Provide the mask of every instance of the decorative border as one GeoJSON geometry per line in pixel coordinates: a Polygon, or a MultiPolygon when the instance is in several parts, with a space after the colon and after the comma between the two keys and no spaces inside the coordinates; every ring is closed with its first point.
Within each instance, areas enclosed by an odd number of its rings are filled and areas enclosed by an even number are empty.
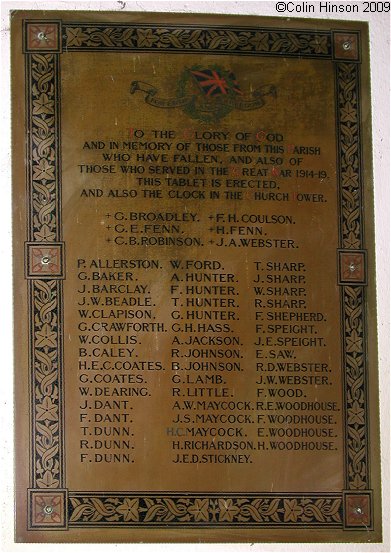
{"type": "Polygon", "coordinates": [[[29,528],[47,530],[80,526],[97,527],[133,526],[262,527],[312,527],[353,529],[372,528],[372,497],[370,488],[365,316],[366,253],[364,249],[360,120],[360,34],[355,31],[310,31],[213,26],[97,24],[31,21],[24,21],[24,50],[26,58],[27,137],[28,234],[26,244],[26,276],[28,283],[30,313],[31,451],[29,528]],[[343,333],[345,450],[345,490],[338,494],[202,494],[172,493],[168,494],[69,492],[69,499],[65,490],[63,418],[62,353],[62,280],[65,271],[61,238],[60,79],[60,52],[64,51],[145,51],[229,54],[311,58],[333,60],[335,69],[340,210],[338,263],[343,333]],[[53,263],[48,268],[47,257],[53,263]]]}
{"type": "Polygon", "coordinates": [[[361,160],[360,66],[354,63],[341,62],[336,64],[337,129],[339,157],[340,221],[340,245],[343,249],[339,251],[339,276],[341,287],[341,310],[343,330],[344,401],[345,441],[345,485],[347,490],[362,490],[370,488],[368,420],[368,392],[366,358],[366,302],[364,285],[366,284],[366,253],[364,248],[363,199],[363,186],[361,160]]]}
{"type": "Polygon", "coordinates": [[[71,493],[69,499],[69,524],[74,527],[95,526],[142,526],[147,525],[155,527],[162,526],[197,526],[201,525],[225,527],[247,525],[262,527],[277,526],[342,527],[342,494],[250,494],[203,494],[130,494],[113,492],[113,494],[71,493]]]}
{"type": "Polygon", "coordinates": [[[25,22],[24,30],[26,89],[27,162],[26,167],[28,224],[25,260],[25,275],[28,281],[29,326],[30,330],[29,353],[30,383],[30,478],[28,529],[65,529],[67,521],[65,482],[65,454],[63,428],[63,377],[62,280],[64,276],[64,248],[61,239],[61,183],[59,80],[60,71],[58,53],[61,33],[60,24],[56,22],[25,22]]]}
{"type": "Polygon", "coordinates": [[[64,31],[63,48],[69,51],[89,51],[93,50],[134,51],[185,52],[189,53],[200,52],[211,52],[221,54],[227,54],[232,53],[294,56],[330,59],[332,55],[331,34],[327,31],[288,30],[242,27],[235,27],[178,25],[118,24],[97,24],[75,23],[64,23],[64,31]]]}

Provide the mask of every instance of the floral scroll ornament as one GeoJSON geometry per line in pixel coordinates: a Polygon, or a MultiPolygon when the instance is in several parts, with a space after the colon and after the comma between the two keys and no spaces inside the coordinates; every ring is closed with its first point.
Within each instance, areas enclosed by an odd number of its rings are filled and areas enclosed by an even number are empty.
{"type": "Polygon", "coordinates": [[[145,103],[160,108],[181,108],[190,117],[205,122],[217,122],[235,109],[246,111],[258,109],[265,105],[265,97],[270,96],[276,99],[276,88],[272,85],[263,85],[246,95],[242,91],[234,73],[219,66],[215,65],[209,67],[195,66],[185,69],[178,80],[177,87],[177,96],[169,99],[157,97],[158,91],[153,85],[140,81],[132,81],[130,90],[131,94],[139,91],[145,94],[145,103]]]}
{"type": "Polygon", "coordinates": [[[332,47],[330,33],[314,31],[303,32],[291,29],[287,32],[270,29],[262,29],[258,27],[245,29],[232,27],[225,29],[217,27],[187,28],[169,25],[165,26],[150,24],[142,27],[138,24],[133,25],[119,26],[115,24],[107,24],[69,23],[63,22],[64,36],[64,46],[68,51],[73,49],[94,50],[131,50],[169,52],[189,50],[193,52],[223,52],[227,54],[240,52],[249,53],[271,53],[276,55],[312,57],[315,55],[321,58],[331,59],[332,53],[332,47]]]}
{"type": "Polygon", "coordinates": [[[295,499],[284,499],[284,505],[285,509],[284,516],[284,522],[299,523],[309,523],[315,520],[318,522],[332,522],[336,523],[341,522],[341,516],[340,512],[341,502],[338,498],[332,501],[323,499],[312,501],[308,499],[303,499],[299,500],[295,499]]]}
{"type": "Polygon", "coordinates": [[[120,526],[143,524],[154,526],[164,525],[191,524],[197,526],[212,524],[218,525],[255,523],[266,526],[283,523],[292,524],[337,524],[341,524],[341,498],[335,497],[320,498],[304,497],[299,499],[289,498],[258,497],[254,498],[240,497],[158,497],[128,496],[122,493],[115,496],[89,496],[79,493],[69,498],[71,506],[69,524],[77,526],[94,523],[100,526],[115,524],[120,526]]]}
{"type": "Polygon", "coordinates": [[[110,497],[103,499],[96,497],[88,497],[81,500],[76,498],[71,498],[72,513],[70,519],[70,523],[75,522],[98,522],[102,521],[113,522],[123,521],[125,523],[139,521],[139,499],[126,497],[122,498],[114,497],[110,497]]]}

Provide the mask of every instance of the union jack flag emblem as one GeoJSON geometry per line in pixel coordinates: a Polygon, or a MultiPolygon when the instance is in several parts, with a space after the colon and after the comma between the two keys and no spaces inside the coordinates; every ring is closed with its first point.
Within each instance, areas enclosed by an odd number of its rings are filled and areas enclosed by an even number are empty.
{"type": "Polygon", "coordinates": [[[224,74],[220,71],[216,69],[210,69],[198,70],[192,69],[190,72],[196,81],[203,93],[207,96],[216,96],[221,94],[226,95],[234,93],[234,94],[243,95],[235,76],[231,71],[224,74]]]}
{"type": "Polygon", "coordinates": [[[190,117],[207,123],[216,122],[226,116],[234,109],[245,111],[255,110],[265,105],[267,95],[276,98],[276,87],[271,84],[263,84],[254,89],[252,85],[250,92],[242,91],[234,73],[230,68],[226,69],[216,65],[207,66],[195,65],[189,67],[184,67],[182,72],[178,79],[176,97],[170,98],[159,97],[158,89],[152,84],[141,81],[132,81],[130,91],[131,95],[138,91],[145,93],[145,102],[154,107],[170,109],[175,108],[182,108],[184,113],[190,117]]]}

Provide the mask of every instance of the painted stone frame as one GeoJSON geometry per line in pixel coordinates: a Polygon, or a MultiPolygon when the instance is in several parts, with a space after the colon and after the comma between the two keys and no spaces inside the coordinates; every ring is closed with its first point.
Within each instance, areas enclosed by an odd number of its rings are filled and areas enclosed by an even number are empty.
{"type": "Polygon", "coordinates": [[[67,530],[71,528],[261,528],[279,528],[282,534],[286,528],[307,529],[371,530],[374,526],[370,456],[367,344],[367,261],[364,220],[361,111],[361,30],[317,30],[182,24],[79,23],[60,20],[25,19],[23,23],[23,47],[25,62],[27,159],[26,183],[27,189],[28,232],[25,238],[25,274],[29,305],[30,455],[28,502],[28,530],[67,530]],[[335,255],[339,277],[344,380],[344,489],[339,493],[263,493],[213,493],[206,495],[194,493],[134,493],[130,491],[107,493],[100,492],[90,493],[67,489],[65,470],[63,372],[63,314],[62,281],[65,277],[65,245],[62,239],[61,185],[61,58],[65,50],[75,52],[164,52],[229,54],[329,60],[333,62],[335,80],[339,213],[339,248],[335,255]]]}

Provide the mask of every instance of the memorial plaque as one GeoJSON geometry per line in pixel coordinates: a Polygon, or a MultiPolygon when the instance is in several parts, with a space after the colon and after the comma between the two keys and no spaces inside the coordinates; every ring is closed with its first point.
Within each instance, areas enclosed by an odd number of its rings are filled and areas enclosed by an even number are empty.
{"type": "Polygon", "coordinates": [[[16,381],[16,540],[38,542],[239,541],[372,542],[381,540],[374,257],[370,122],[368,31],[365,23],[272,19],[254,17],[80,12],[14,12],[12,16],[14,217],[16,381]]]}

